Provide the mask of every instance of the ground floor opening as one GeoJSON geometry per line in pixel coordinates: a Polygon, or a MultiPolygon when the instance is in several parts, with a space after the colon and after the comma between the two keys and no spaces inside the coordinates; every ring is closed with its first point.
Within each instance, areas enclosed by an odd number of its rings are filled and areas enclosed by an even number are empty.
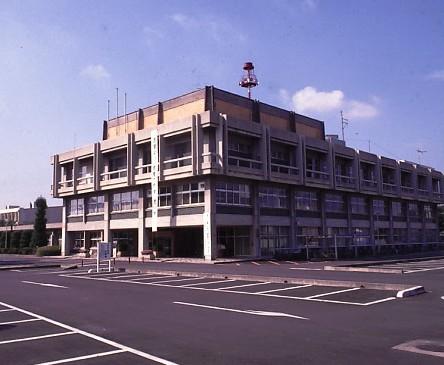
{"type": "Polygon", "coordinates": [[[177,257],[186,258],[204,258],[203,241],[203,226],[197,226],[195,227],[183,227],[171,229],[160,229],[156,232],[149,231],[148,248],[153,251],[154,255],[159,258],[177,257]]]}

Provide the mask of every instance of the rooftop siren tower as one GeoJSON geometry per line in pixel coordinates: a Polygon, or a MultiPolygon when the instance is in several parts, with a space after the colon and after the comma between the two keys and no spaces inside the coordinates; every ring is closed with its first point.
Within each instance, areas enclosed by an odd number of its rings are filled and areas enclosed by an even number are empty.
{"type": "Polygon", "coordinates": [[[254,73],[254,66],[252,62],[246,62],[243,67],[244,73],[239,83],[240,86],[248,89],[248,98],[251,99],[251,89],[259,84],[256,76],[254,73]]]}

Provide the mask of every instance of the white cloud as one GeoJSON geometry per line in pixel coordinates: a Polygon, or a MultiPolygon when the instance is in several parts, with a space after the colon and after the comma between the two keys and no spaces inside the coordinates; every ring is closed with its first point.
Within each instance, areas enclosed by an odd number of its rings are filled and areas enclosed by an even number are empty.
{"type": "Polygon", "coordinates": [[[318,4],[317,0],[303,0],[302,3],[303,8],[307,9],[308,10],[315,10],[317,8],[318,4]]]}
{"type": "Polygon", "coordinates": [[[316,112],[326,112],[337,109],[341,107],[343,102],[344,96],[343,92],[339,90],[335,90],[328,92],[321,91],[317,91],[315,87],[308,86],[303,89],[296,92],[292,97],[292,99],[296,112],[301,113],[313,111],[316,112]]]}
{"type": "Polygon", "coordinates": [[[97,81],[98,80],[108,79],[112,76],[110,74],[103,65],[99,64],[95,65],[89,65],[84,68],[80,73],[81,76],[92,79],[97,81]]]}
{"type": "Polygon", "coordinates": [[[343,110],[347,118],[354,119],[370,119],[376,117],[379,113],[377,106],[381,101],[376,95],[370,98],[371,102],[361,101],[347,98],[342,90],[323,91],[319,91],[314,87],[308,86],[297,91],[291,96],[287,90],[283,89],[279,90],[279,96],[282,102],[294,109],[297,113],[306,114],[312,113],[324,117],[331,113],[336,113],[343,110]]]}
{"type": "Polygon", "coordinates": [[[160,31],[151,27],[147,26],[146,25],[143,29],[143,31],[145,35],[146,43],[150,46],[151,46],[157,41],[161,39],[165,38],[164,34],[160,31]]]}
{"type": "Polygon", "coordinates": [[[242,43],[247,40],[247,36],[242,32],[237,29],[230,23],[219,17],[217,18],[209,15],[199,19],[182,13],[176,13],[167,17],[177,25],[187,31],[197,31],[204,35],[208,35],[214,40],[220,43],[233,40],[242,43]]]}
{"type": "Polygon", "coordinates": [[[427,77],[427,79],[432,79],[444,81],[444,69],[440,70],[438,70],[429,74],[427,77]]]}

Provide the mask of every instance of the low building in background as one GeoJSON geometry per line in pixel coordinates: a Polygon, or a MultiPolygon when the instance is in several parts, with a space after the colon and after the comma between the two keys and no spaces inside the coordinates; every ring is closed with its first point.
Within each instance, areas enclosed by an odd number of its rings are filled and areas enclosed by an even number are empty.
{"type": "MultiPolygon", "coordinates": [[[[32,232],[35,218],[36,208],[22,208],[18,206],[7,206],[6,209],[0,209],[0,233],[4,232],[3,240],[0,240],[0,247],[4,247],[8,246],[11,240],[11,237],[14,232],[26,232],[24,231],[32,232]]],[[[53,207],[48,207],[46,211],[48,240],[48,245],[61,245],[62,229],[62,218],[63,206],[55,206],[53,207]]]]}
{"type": "Polygon", "coordinates": [[[289,253],[316,255],[330,255],[334,252],[343,255],[421,249],[439,244],[437,204],[444,201],[443,174],[435,169],[406,161],[400,161],[351,148],[332,136],[326,139],[323,122],[215,88],[210,86],[136,111],[103,123],[103,141],[52,156],[53,196],[63,199],[62,230],[62,253],[67,254],[89,249],[99,241],[115,242],[123,255],[140,256],[149,249],[159,256],[200,257],[210,260],[222,257],[266,257],[289,253]]]}

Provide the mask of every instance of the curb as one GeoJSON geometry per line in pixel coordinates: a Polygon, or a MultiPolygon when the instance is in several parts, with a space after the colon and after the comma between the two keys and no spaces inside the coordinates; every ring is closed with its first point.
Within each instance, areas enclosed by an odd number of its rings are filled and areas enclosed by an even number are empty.
{"type": "Polygon", "coordinates": [[[412,287],[402,290],[398,291],[396,297],[399,298],[403,298],[407,297],[414,296],[426,293],[425,288],[422,286],[414,286],[416,287],[412,287]]]}
{"type": "Polygon", "coordinates": [[[56,268],[60,267],[60,264],[47,264],[43,265],[12,265],[8,266],[0,267],[0,270],[5,270],[3,271],[10,270],[21,270],[30,269],[49,268],[56,268]]]}
{"type": "Polygon", "coordinates": [[[331,271],[353,272],[358,272],[379,273],[399,274],[403,274],[405,272],[401,269],[380,269],[376,268],[360,267],[348,266],[350,267],[344,266],[324,266],[324,270],[331,271]]]}
{"type": "MultiPolygon", "coordinates": [[[[258,281],[274,283],[295,284],[307,285],[330,286],[352,288],[357,287],[369,289],[398,291],[398,293],[402,291],[408,293],[411,288],[410,286],[401,284],[377,283],[350,281],[329,280],[315,279],[300,279],[292,277],[272,277],[249,275],[237,275],[213,273],[191,272],[185,272],[161,270],[135,270],[127,269],[126,272],[131,273],[140,273],[166,275],[182,276],[189,277],[202,277],[218,279],[230,279],[248,281],[258,281]]],[[[422,287],[423,292],[425,292],[424,288],[422,287]]]]}

